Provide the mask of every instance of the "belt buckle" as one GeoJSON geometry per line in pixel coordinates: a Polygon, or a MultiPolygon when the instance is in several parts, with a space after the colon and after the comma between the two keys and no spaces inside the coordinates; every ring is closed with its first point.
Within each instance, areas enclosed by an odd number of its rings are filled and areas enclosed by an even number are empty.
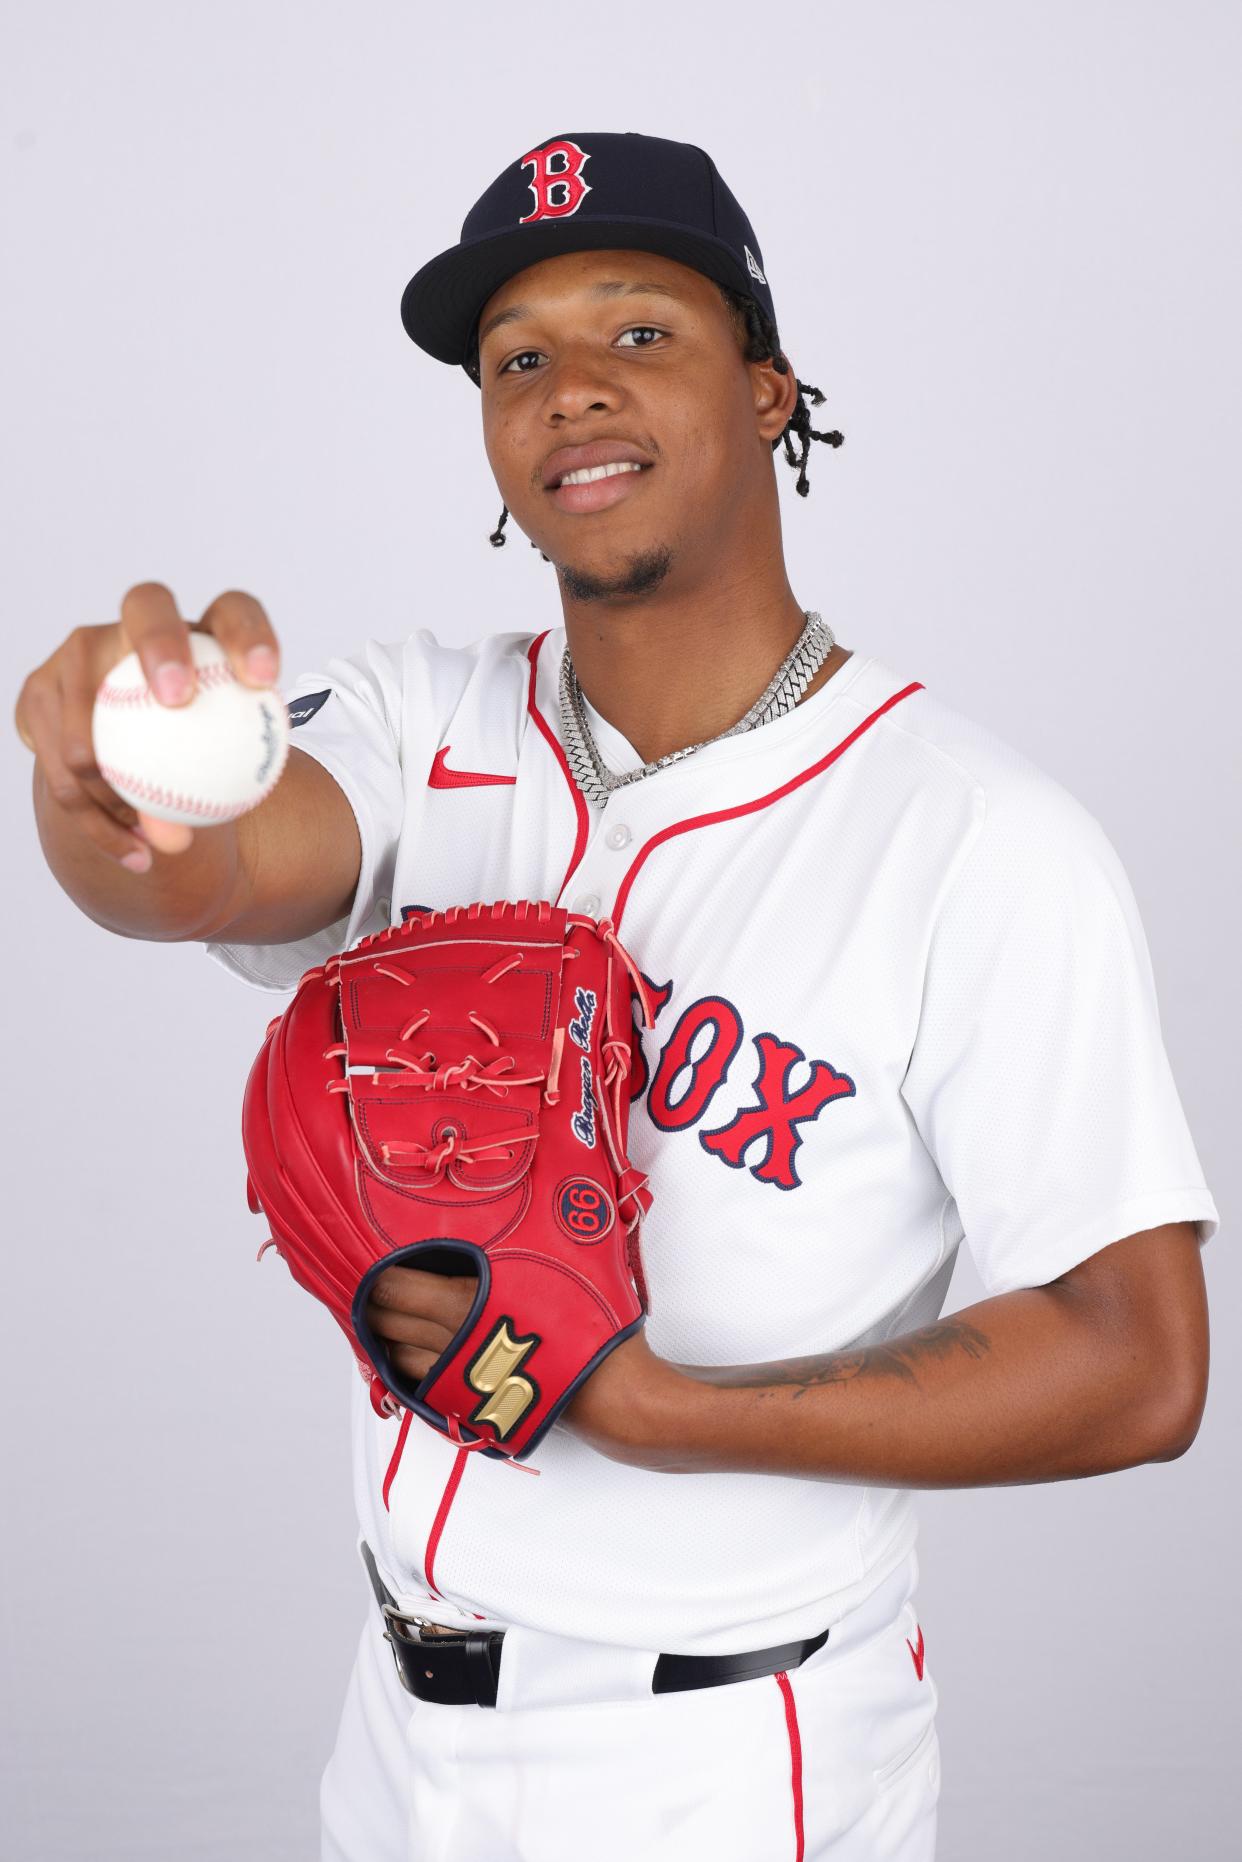
{"type": "MultiPolygon", "coordinates": [[[[398,1642],[406,1649],[417,1651],[423,1646],[422,1631],[427,1628],[438,1628],[431,1621],[411,1612],[404,1612],[391,1603],[382,1603],[380,1607],[385,1623],[383,1637],[389,1643],[401,1685],[407,1693],[413,1693],[398,1650],[398,1642]],[[415,1630],[414,1634],[407,1633],[411,1627],[415,1630]]],[[[433,1641],[450,1643],[455,1639],[453,1632],[441,1637],[435,1637],[433,1641]]]]}
{"type": "Polygon", "coordinates": [[[491,1648],[492,1636],[477,1636],[469,1631],[454,1631],[411,1612],[403,1612],[393,1604],[380,1605],[386,1626],[382,1632],[391,1649],[402,1689],[417,1699],[447,1699],[452,1702],[475,1699],[481,1704],[494,1705],[497,1659],[491,1648]],[[467,1681],[477,1689],[481,1680],[479,1669],[480,1659],[484,1663],[491,1696],[486,1700],[476,1693],[427,1694],[413,1679],[413,1668],[421,1668],[428,1682],[433,1682],[438,1674],[463,1675],[462,1686],[467,1681]],[[457,1651],[459,1657],[464,1649],[464,1666],[460,1669],[450,1651],[457,1651]],[[451,1663],[446,1672],[437,1662],[436,1656],[451,1663]],[[412,1665],[407,1672],[406,1660],[412,1665]]]}
{"type": "Polygon", "coordinates": [[[422,1644],[422,1629],[441,1627],[418,1614],[401,1610],[381,1578],[373,1553],[365,1541],[360,1541],[359,1550],[385,1626],[382,1633],[390,1647],[401,1685],[406,1692],[412,1693],[402,1663],[398,1645],[416,1651],[422,1644]],[[412,1635],[407,1632],[411,1628],[418,1632],[412,1635]]]}
{"type": "Polygon", "coordinates": [[[382,1615],[387,1626],[383,1632],[384,1639],[394,1643],[394,1633],[406,1646],[418,1646],[422,1637],[406,1634],[404,1626],[412,1626],[420,1631],[425,1628],[436,1627],[430,1620],[411,1612],[402,1611],[394,1603],[384,1602],[380,1605],[382,1615]]]}

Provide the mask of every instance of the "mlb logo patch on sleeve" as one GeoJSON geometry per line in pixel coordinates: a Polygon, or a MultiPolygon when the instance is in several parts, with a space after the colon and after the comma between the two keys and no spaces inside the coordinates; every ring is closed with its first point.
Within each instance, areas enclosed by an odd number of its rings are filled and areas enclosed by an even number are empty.
{"type": "Polygon", "coordinates": [[[287,708],[291,729],[304,724],[317,713],[331,694],[331,687],[322,691],[289,701],[287,708]]]}

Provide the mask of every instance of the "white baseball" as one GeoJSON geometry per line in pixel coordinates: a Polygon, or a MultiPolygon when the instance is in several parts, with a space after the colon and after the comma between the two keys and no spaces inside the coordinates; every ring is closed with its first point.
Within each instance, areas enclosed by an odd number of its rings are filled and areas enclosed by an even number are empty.
{"type": "Polygon", "coordinates": [[[189,634],[197,685],[190,703],[172,708],[159,704],[150,689],[136,652],[128,655],[109,672],[99,689],[91,718],[96,763],[108,784],[136,809],[158,819],[198,826],[229,822],[256,806],[274,788],[287,760],[289,741],[288,709],[274,688],[251,688],[239,683],[221,646],[208,633],[189,634]]]}

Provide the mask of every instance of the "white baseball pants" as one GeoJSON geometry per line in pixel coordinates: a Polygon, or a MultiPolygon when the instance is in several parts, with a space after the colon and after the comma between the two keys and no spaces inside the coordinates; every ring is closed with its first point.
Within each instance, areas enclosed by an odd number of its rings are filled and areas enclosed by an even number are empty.
{"type": "Polygon", "coordinates": [[[589,1645],[518,1628],[506,1632],[496,1708],[416,1701],[402,1687],[374,1605],[368,1611],[333,1752],[321,1786],[322,1862],[607,1862],[682,1862],[699,1854],[720,1862],[933,1862],[940,1777],[935,1715],[939,1696],[927,1666],[913,1598],[919,1568],[913,1549],[874,1594],[832,1630],[827,1643],[790,1674],[659,1695],[649,1693],[654,1654],[589,1645]]]}

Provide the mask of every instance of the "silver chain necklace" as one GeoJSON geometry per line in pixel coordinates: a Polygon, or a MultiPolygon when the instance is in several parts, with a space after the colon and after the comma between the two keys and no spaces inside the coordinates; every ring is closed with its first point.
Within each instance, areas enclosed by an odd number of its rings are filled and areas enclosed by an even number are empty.
{"type": "Polygon", "coordinates": [[[712,737],[677,750],[633,770],[618,774],[606,767],[587,720],[583,696],[567,645],[563,654],[560,673],[560,705],[562,732],[567,758],[575,782],[588,801],[604,804],[614,791],[677,762],[712,744],[758,727],[793,710],[835,645],[834,633],[817,612],[805,611],[805,625],[800,637],[763,692],[738,722],[712,737]]]}

